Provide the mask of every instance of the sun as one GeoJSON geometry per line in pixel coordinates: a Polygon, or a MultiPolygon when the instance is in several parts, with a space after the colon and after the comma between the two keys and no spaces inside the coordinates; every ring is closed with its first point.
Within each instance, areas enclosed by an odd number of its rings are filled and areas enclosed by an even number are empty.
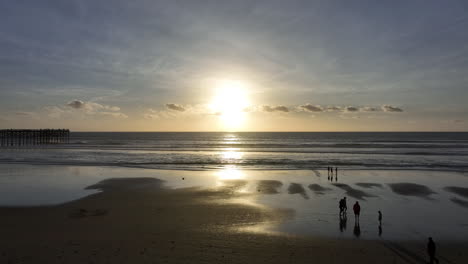
{"type": "Polygon", "coordinates": [[[215,93],[211,102],[210,107],[214,113],[220,117],[225,128],[230,129],[240,129],[246,119],[246,110],[250,105],[247,92],[247,86],[245,82],[234,80],[223,80],[217,82],[215,86],[215,93]]]}

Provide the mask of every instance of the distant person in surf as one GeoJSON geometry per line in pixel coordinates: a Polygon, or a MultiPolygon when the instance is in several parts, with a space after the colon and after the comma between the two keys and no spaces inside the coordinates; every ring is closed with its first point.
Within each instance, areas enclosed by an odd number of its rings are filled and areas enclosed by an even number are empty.
{"type": "Polygon", "coordinates": [[[361,210],[360,206],[358,202],[357,200],[353,207],[353,209],[355,217],[355,220],[358,224],[359,222],[360,210],[361,210]]]}
{"type": "Polygon", "coordinates": [[[382,221],[382,214],[380,210],[378,212],[378,218],[379,224],[381,227],[382,221]]]}

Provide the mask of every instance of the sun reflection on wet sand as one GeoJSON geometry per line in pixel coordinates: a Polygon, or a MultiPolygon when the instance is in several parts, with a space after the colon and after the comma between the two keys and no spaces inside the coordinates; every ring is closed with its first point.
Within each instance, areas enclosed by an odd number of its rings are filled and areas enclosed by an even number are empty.
{"type": "Polygon", "coordinates": [[[236,166],[229,165],[215,172],[215,173],[219,180],[223,181],[226,180],[237,180],[244,179],[246,178],[246,174],[241,170],[235,167],[236,166]]]}

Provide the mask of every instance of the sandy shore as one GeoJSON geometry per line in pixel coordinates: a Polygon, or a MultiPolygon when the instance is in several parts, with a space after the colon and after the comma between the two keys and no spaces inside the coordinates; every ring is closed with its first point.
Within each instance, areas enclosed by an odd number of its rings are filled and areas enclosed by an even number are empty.
{"type": "MultiPolygon", "coordinates": [[[[243,183],[234,181],[219,188],[204,188],[164,189],[162,181],[151,178],[109,179],[88,188],[104,191],[76,201],[57,206],[35,207],[0,208],[0,263],[426,263],[425,242],[394,242],[382,240],[339,239],[291,236],[274,233],[255,232],[257,225],[271,224],[293,216],[295,211],[271,209],[253,204],[237,203],[236,199],[246,195],[256,195],[235,192],[243,183]]],[[[441,242],[438,246],[441,263],[468,263],[467,243],[450,244],[441,242]]],[[[276,191],[272,187],[265,183],[267,192],[276,191]]],[[[293,188],[290,192],[302,192],[293,188]]]]}

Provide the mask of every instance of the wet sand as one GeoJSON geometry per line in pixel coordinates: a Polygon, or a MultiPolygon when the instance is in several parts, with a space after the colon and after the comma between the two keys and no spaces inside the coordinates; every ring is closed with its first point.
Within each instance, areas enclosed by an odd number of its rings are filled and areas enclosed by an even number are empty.
{"type": "Polygon", "coordinates": [[[370,194],[361,190],[356,189],[346,184],[338,183],[334,183],[333,185],[346,191],[346,195],[357,199],[360,200],[366,200],[366,198],[373,197],[375,197],[375,195],[370,194]]]}
{"type": "Polygon", "coordinates": [[[319,195],[323,195],[325,192],[333,190],[331,188],[320,186],[322,185],[316,184],[311,184],[308,186],[310,190],[314,192],[315,194],[319,195]]]}
{"type": "Polygon", "coordinates": [[[431,195],[436,193],[426,186],[418,184],[412,183],[394,183],[388,185],[391,187],[392,191],[400,195],[409,196],[414,196],[423,198],[427,199],[431,199],[430,196],[431,195]]]}
{"type": "MultiPolygon", "coordinates": [[[[122,178],[102,181],[89,187],[103,191],[75,201],[55,206],[33,207],[0,207],[1,238],[0,243],[0,263],[312,263],[422,263],[426,259],[424,242],[392,242],[384,240],[365,240],[322,238],[310,236],[296,236],[256,231],[256,226],[272,224],[294,217],[294,211],[285,209],[273,209],[256,204],[241,203],[236,201],[252,194],[233,191],[245,185],[244,181],[230,181],[216,188],[195,188],[165,189],[163,181],[152,178],[122,178]]],[[[439,258],[448,263],[464,263],[468,258],[466,243],[448,244],[441,243],[439,247],[439,258]]],[[[303,193],[296,186],[292,186],[294,193],[303,193]]]]}
{"type": "Polygon", "coordinates": [[[465,198],[468,198],[468,188],[452,186],[448,186],[448,187],[443,188],[448,191],[456,194],[465,198]]]}

